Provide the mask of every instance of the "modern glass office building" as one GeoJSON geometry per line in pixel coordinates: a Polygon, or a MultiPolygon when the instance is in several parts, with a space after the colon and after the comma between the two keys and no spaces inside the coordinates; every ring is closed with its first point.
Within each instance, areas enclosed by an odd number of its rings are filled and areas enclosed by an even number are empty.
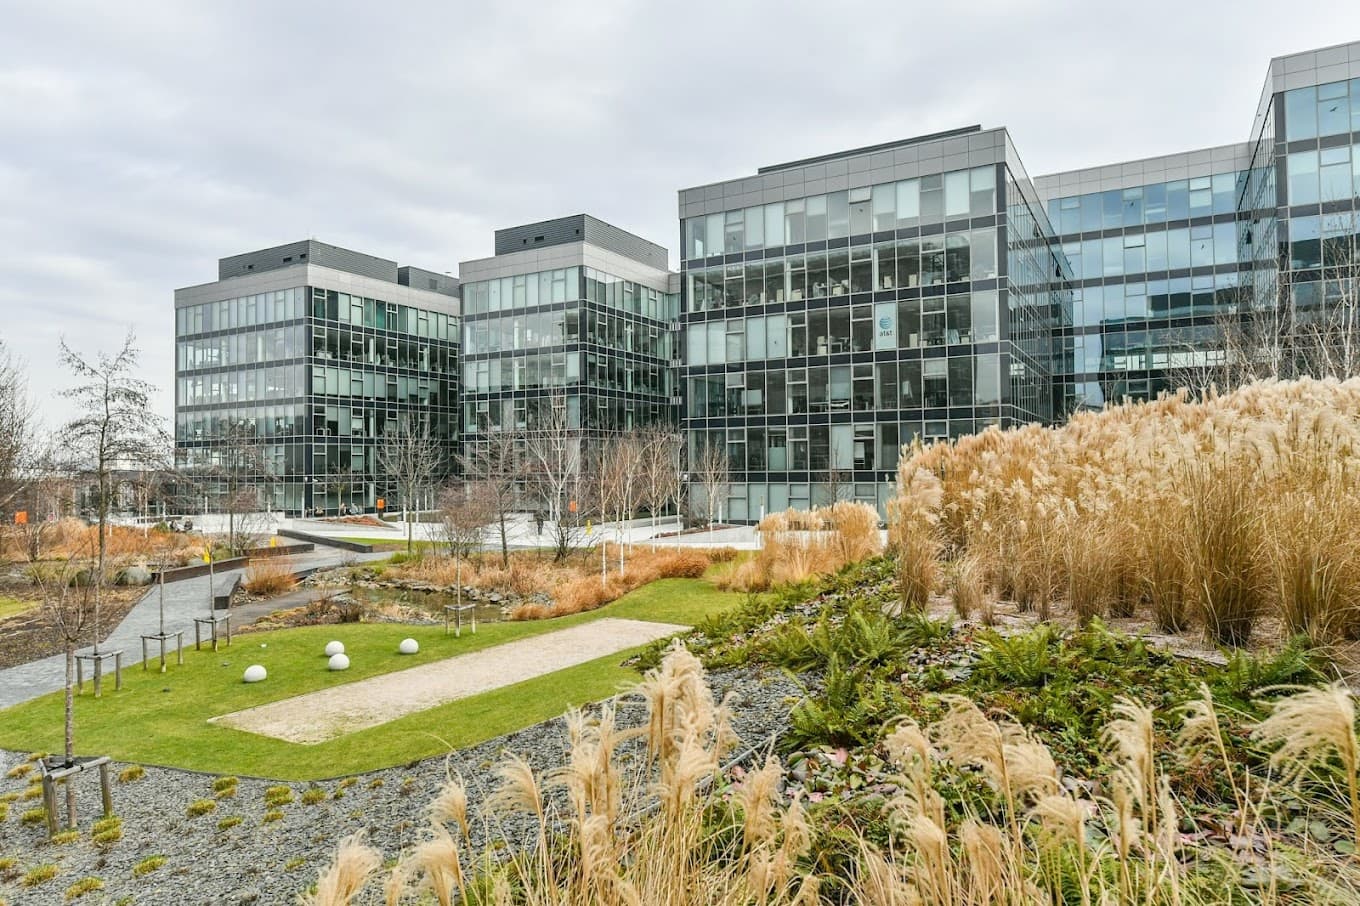
{"type": "Polygon", "coordinates": [[[402,505],[376,462],[381,436],[403,419],[426,425],[452,455],[456,439],[457,351],[459,332],[458,280],[450,277],[310,240],[221,259],[218,281],[175,291],[176,353],[176,450],[182,465],[206,475],[206,506],[220,507],[212,477],[229,462],[245,463],[262,474],[243,476],[245,485],[264,489],[259,505],[294,514],[373,508],[380,496],[391,506],[402,505]],[[256,449],[248,457],[232,456],[243,442],[256,449]]]}
{"type": "Polygon", "coordinates": [[[754,176],[681,191],[684,428],[691,462],[708,446],[726,450],[732,479],[723,511],[734,521],[754,520],[769,511],[850,499],[885,505],[903,443],[969,434],[983,427],[1052,420],[1057,414],[1053,375],[1065,369],[1055,358],[1054,332],[1071,319],[1067,273],[1043,208],[1006,130],[971,128],[763,168],[754,176]]]}
{"type": "Polygon", "coordinates": [[[753,521],[772,510],[857,498],[884,508],[903,444],[969,434],[986,426],[1055,422],[1072,412],[1226,375],[1235,355],[1228,331],[1264,318],[1296,374],[1317,365],[1298,354],[1304,332],[1347,338],[1348,373],[1360,370],[1360,42],[1274,58],[1244,142],[1030,178],[1006,129],[976,126],[761,168],[754,174],[679,191],[680,274],[669,272],[666,249],[584,214],[496,231],[494,257],[462,262],[464,313],[460,335],[457,281],[313,242],[221,260],[218,282],[177,292],[177,439],[188,456],[211,459],[222,425],[248,418],[267,441],[281,509],[371,505],[383,487],[372,466],[378,427],[408,410],[425,411],[449,446],[483,443],[491,430],[530,431],[549,402],[560,402],[573,429],[589,437],[659,421],[682,424],[691,465],[706,448],[725,452],[732,480],[721,509],[729,521],[753,521]]]}
{"type": "MultiPolygon", "coordinates": [[[[1146,398],[1215,371],[1231,353],[1224,345],[1225,332],[1244,320],[1264,323],[1287,339],[1318,326],[1334,334],[1356,333],[1344,327],[1356,310],[1357,200],[1360,196],[1360,42],[1272,59],[1247,142],[1045,176],[1034,180],[1074,274],[1073,326],[1060,331],[1072,369],[1060,377],[1065,407],[1095,407],[1127,397],[1146,398]]],[[[1293,363],[1295,370],[1316,368],[1316,360],[1293,363]]]]}
{"type": "Polygon", "coordinates": [[[462,358],[462,437],[469,446],[485,441],[487,431],[526,431],[538,424],[542,408],[555,402],[565,406],[568,424],[584,436],[597,436],[657,422],[675,423],[678,406],[673,363],[678,305],[676,276],[667,270],[667,250],[586,214],[497,230],[494,257],[461,263],[464,307],[462,358]]]}

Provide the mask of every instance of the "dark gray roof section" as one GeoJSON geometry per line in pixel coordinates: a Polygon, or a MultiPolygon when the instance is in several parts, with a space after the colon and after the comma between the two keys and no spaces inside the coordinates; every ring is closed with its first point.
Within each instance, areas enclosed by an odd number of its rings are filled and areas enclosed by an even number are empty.
{"type": "Polygon", "coordinates": [[[905,139],[826,154],[758,168],[757,175],[834,160],[841,158],[895,149],[923,142],[965,135],[981,131],[980,123],[968,126],[927,134],[905,139]]]}
{"type": "Polygon", "coordinates": [[[495,232],[495,254],[499,255],[576,242],[582,242],[617,253],[638,262],[663,271],[668,269],[668,253],[665,248],[586,214],[572,216],[502,229],[495,232]]]}
{"type": "Polygon", "coordinates": [[[403,266],[398,268],[397,281],[401,285],[460,298],[460,282],[458,278],[445,274],[441,274],[411,266],[403,266]]]}
{"type": "Polygon", "coordinates": [[[219,280],[301,264],[310,264],[394,283],[398,280],[397,262],[308,239],[270,248],[219,259],[219,280]]]}

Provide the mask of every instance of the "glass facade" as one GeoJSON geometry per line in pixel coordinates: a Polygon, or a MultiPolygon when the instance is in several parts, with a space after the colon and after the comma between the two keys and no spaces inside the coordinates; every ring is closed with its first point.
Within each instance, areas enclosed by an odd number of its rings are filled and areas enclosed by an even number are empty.
{"type": "MultiPolygon", "coordinates": [[[[1273,59],[1248,142],[1029,179],[1005,130],[974,127],[764,168],[752,176],[679,192],[680,275],[667,272],[666,250],[584,214],[497,231],[495,257],[463,263],[462,319],[454,301],[414,307],[329,286],[302,285],[176,308],[176,441],[192,461],[212,463],[226,427],[245,422],[264,445],[281,510],[369,506],[389,492],[375,469],[375,445],[386,424],[417,410],[453,453],[492,430],[531,430],[547,401],[562,398],[570,424],[585,436],[680,420],[691,463],[704,448],[724,450],[732,474],[724,518],[752,522],[768,511],[852,498],[884,505],[902,447],[913,440],[957,437],[988,426],[1054,422],[1072,412],[1200,381],[1231,360],[1224,332],[1254,313],[1267,312],[1289,331],[1360,312],[1360,47],[1359,43],[1273,59]]],[[[308,247],[373,282],[398,279],[394,263],[314,244],[308,247]]],[[[253,254],[222,262],[234,278],[255,267],[253,254]]],[[[308,258],[301,246],[270,250],[285,263],[308,258]]],[[[455,290],[427,271],[431,300],[455,290]]]]}
{"type": "MultiPolygon", "coordinates": [[[[676,294],[582,264],[471,281],[463,285],[465,312],[461,366],[463,381],[461,434],[469,445],[475,445],[487,430],[531,431],[543,407],[557,397],[566,403],[568,424],[587,437],[675,419],[674,326],[678,305],[676,294]]],[[[659,271],[654,282],[665,286],[667,273],[659,271]]]]}
{"type": "MultiPolygon", "coordinates": [[[[1059,332],[1071,353],[1071,370],[1060,377],[1066,408],[1095,407],[1127,397],[1144,399],[1218,371],[1232,355],[1224,340],[1245,317],[1257,319],[1241,336],[1256,336],[1264,322],[1287,338],[1301,326],[1335,317],[1339,308],[1354,307],[1360,187],[1360,78],[1334,79],[1304,86],[1278,90],[1286,67],[1276,59],[1248,144],[1039,179],[1048,196],[1048,211],[1074,273],[1074,317],[1071,329],[1059,332]],[[1196,171],[1186,178],[1139,180],[1136,172],[1142,168],[1196,171]],[[1088,177],[1103,184],[1100,191],[1066,192],[1053,187],[1088,177]],[[1112,179],[1099,174],[1119,170],[1112,179]]],[[[1314,74],[1290,57],[1290,81],[1306,81],[1314,74]]]]}
{"type": "Polygon", "coordinates": [[[231,444],[228,435],[244,433],[260,457],[251,457],[266,473],[246,479],[267,488],[269,498],[261,504],[290,513],[373,509],[379,496],[397,504],[395,492],[378,467],[376,450],[383,433],[409,414],[422,420],[452,454],[456,437],[458,317],[448,311],[431,310],[316,286],[298,287],[181,307],[176,310],[176,446],[185,467],[209,471],[220,466],[231,444]]]}
{"type": "Polygon", "coordinates": [[[1263,283],[1257,303],[1283,305],[1296,329],[1307,330],[1310,325],[1340,325],[1349,339],[1360,303],[1357,275],[1360,259],[1360,77],[1289,89],[1272,98],[1270,125],[1262,124],[1262,160],[1275,162],[1275,184],[1277,251],[1274,286],[1263,283]]]}
{"type": "Polygon", "coordinates": [[[766,512],[856,498],[884,508],[903,443],[968,434],[990,424],[1007,424],[1051,418],[1052,327],[1063,308],[1054,289],[1058,262],[1044,216],[1018,187],[1021,181],[1005,163],[990,163],[682,218],[683,423],[691,463],[709,446],[725,450],[732,480],[723,515],[733,521],[756,521],[766,512]]]}
{"type": "Polygon", "coordinates": [[[1048,212],[1073,275],[1073,324],[1059,333],[1072,368],[1060,375],[1064,410],[1097,407],[1126,398],[1148,399],[1171,387],[1184,372],[1218,364],[1222,355],[1218,324],[1224,313],[1235,309],[1245,266],[1238,263],[1237,204],[1246,183],[1245,172],[1229,166],[1224,172],[1048,199],[1048,212]]]}

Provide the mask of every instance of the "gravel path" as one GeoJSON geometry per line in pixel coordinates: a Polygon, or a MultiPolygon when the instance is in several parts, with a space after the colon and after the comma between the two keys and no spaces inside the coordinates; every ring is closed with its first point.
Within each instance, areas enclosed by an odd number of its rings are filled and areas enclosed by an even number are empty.
{"type": "Polygon", "coordinates": [[[316,744],[470,696],[528,680],[686,631],[687,626],[607,617],[588,624],[552,632],[428,664],[322,690],[213,718],[209,721],[294,743],[316,744]]]}
{"type": "MultiPolygon", "coordinates": [[[[495,783],[491,770],[505,753],[518,753],[540,772],[562,765],[567,743],[560,718],[438,758],[362,775],[352,781],[280,784],[292,790],[296,801],[280,807],[281,817],[265,823],[264,791],[275,783],[241,778],[234,796],[217,800],[214,811],[192,819],[185,815],[191,802],[213,798],[213,776],[149,767],[143,780],[114,785],[115,808],[123,819],[123,838],[103,853],[90,843],[90,826],[98,810],[98,783],[84,779],[79,787],[82,839],[63,846],[49,844],[40,826],[20,824],[20,813],[33,806],[33,801],[12,801],[10,816],[0,824],[0,855],[17,857],[21,872],[47,862],[58,866],[58,876],[30,890],[0,874],[0,898],[13,906],[57,906],[67,887],[87,875],[102,879],[106,890],[74,901],[80,903],[193,904],[292,904],[332,856],[338,839],[362,829],[389,859],[422,838],[427,806],[449,774],[461,774],[468,787],[473,812],[495,783]],[[133,867],[152,854],[166,857],[163,867],[134,879],[133,867]],[[309,788],[320,789],[325,797],[310,806],[301,800],[309,788]],[[239,816],[238,825],[219,830],[219,820],[239,816]]],[[[709,676],[716,695],[733,695],[734,726],[746,745],[758,748],[749,760],[760,760],[775,736],[788,727],[789,699],[800,694],[797,685],[781,674],[742,670],[709,676]]],[[[474,823],[474,846],[496,839],[516,844],[525,838],[525,828],[477,819],[474,823]]],[[[26,780],[4,777],[5,771],[23,760],[19,754],[0,751],[0,796],[26,790],[26,780]]],[[[620,703],[620,724],[638,723],[645,711],[626,697],[620,703]]],[[[364,903],[381,902],[374,889],[364,903]]]]}

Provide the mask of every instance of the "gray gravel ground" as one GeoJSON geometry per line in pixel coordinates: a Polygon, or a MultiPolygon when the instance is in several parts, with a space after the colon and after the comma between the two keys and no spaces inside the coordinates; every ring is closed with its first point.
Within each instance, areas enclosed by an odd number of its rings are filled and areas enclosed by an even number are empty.
{"type": "MultiPolygon", "coordinates": [[[[115,785],[115,810],[123,820],[123,839],[102,853],[90,842],[90,826],[98,812],[98,783],[92,778],[83,778],[79,789],[82,839],[65,845],[50,844],[41,825],[22,825],[20,815],[38,801],[12,800],[8,818],[0,823],[0,860],[12,856],[18,863],[10,873],[0,872],[0,903],[30,906],[64,903],[65,889],[83,877],[98,877],[106,887],[74,902],[100,904],[291,904],[315,879],[317,870],[330,860],[338,840],[360,829],[390,859],[422,838],[426,807],[451,772],[463,776],[473,808],[496,783],[491,771],[504,753],[517,753],[540,773],[562,764],[566,746],[563,723],[560,718],[438,758],[362,775],[343,788],[341,780],[290,784],[296,801],[282,807],[283,819],[263,824],[265,790],[275,782],[241,778],[235,796],[218,800],[214,811],[192,819],[185,812],[193,801],[212,798],[214,776],[148,767],[144,779],[115,785]],[[20,885],[20,874],[46,862],[58,866],[58,876],[32,889],[20,885]],[[166,857],[163,867],[134,879],[133,867],[152,854],[166,857]],[[314,785],[324,791],[326,799],[308,806],[302,794],[314,785]],[[240,815],[239,825],[219,831],[219,820],[240,815]]],[[[791,699],[799,694],[797,686],[784,675],[743,670],[711,675],[710,682],[718,697],[733,693],[734,725],[746,746],[756,746],[755,761],[787,727],[791,699]]],[[[514,843],[528,835],[525,827],[474,821],[477,848],[490,836],[514,843]]],[[[0,750],[0,795],[24,792],[28,781],[3,775],[25,756],[0,750]]],[[[642,717],[639,705],[620,705],[620,723],[627,725],[642,717]]]]}

